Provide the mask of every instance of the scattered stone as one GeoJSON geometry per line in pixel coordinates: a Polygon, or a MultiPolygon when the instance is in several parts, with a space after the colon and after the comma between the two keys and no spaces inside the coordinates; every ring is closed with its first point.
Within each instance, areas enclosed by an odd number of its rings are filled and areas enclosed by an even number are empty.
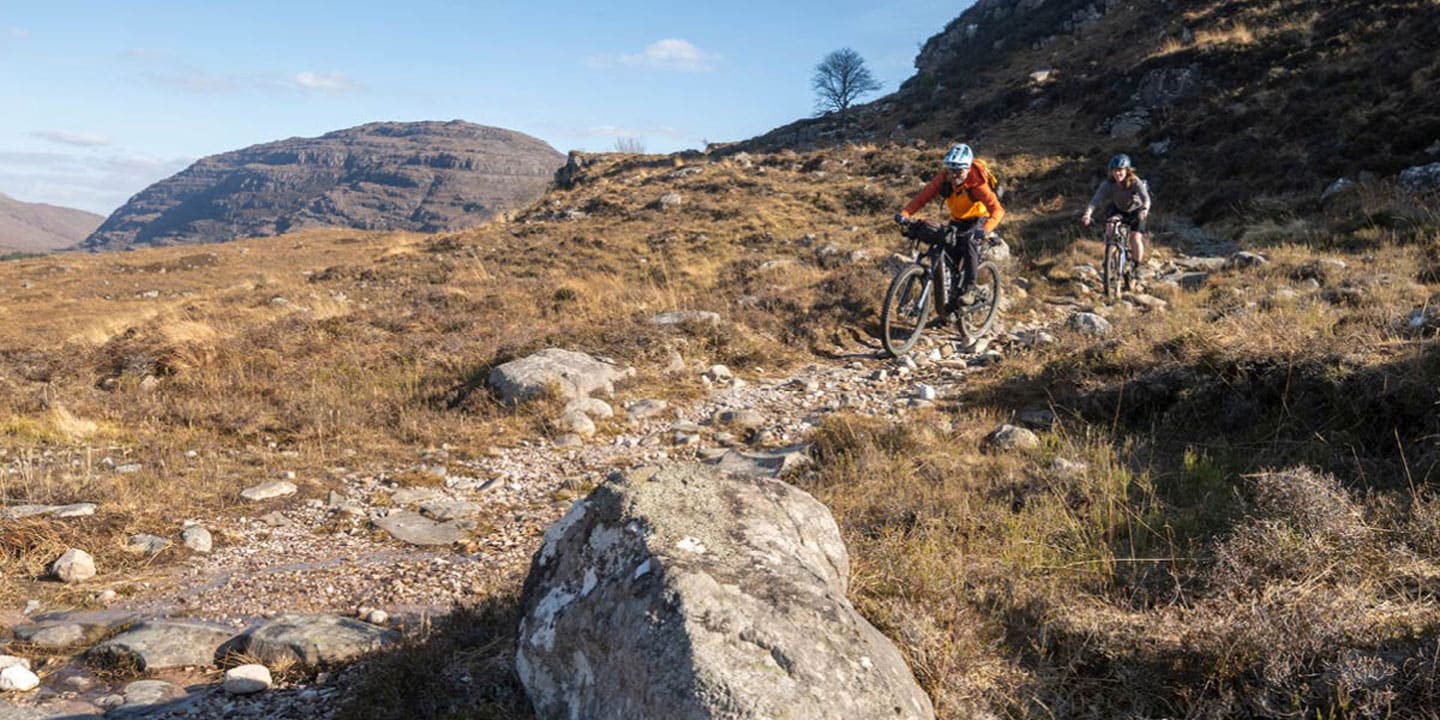
{"type": "Polygon", "coordinates": [[[1075,480],[1081,478],[1088,470],[1088,466],[1086,463],[1073,461],[1063,458],[1057,457],[1052,462],[1050,468],[1051,474],[1058,479],[1065,480],[1075,480]]]}
{"type": "Polygon", "coordinates": [[[645,399],[632,404],[627,410],[627,420],[631,423],[637,423],[657,416],[666,410],[669,406],[666,401],[658,399],[645,399]]]}
{"type": "Polygon", "coordinates": [[[346,661],[367,653],[383,649],[399,640],[398,632],[368,624],[356,619],[330,615],[305,615],[285,614],[264,623],[243,638],[243,652],[268,664],[294,662],[309,667],[346,661]]]}
{"type": "Polygon", "coordinates": [[[589,416],[578,410],[571,410],[562,414],[557,424],[558,429],[564,433],[571,433],[587,439],[593,437],[596,432],[596,426],[589,416]]]}
{"type": "Polygon", "coordinates": [[[170,542],[166,539],[155,535],[142,533],[130,537],[124,549],[129,553],[149,557],[153,557],[170,546],[170,542]]]}
{"type": "Polygon", "coordinates": [[[556,448],[575,448],[584,446],[584,439],[577,434],[570,433],[561,435],[555,439],[554,444],[556,448]]]}
{"type": "Polygon", "coordinates": [[[220,648],[236,635],[231,628],[184,620],[149,620],[141,623],[97,645],[86,654],[89,659],[108,666],[131,667],[141,671],[180,667],[208,667],[214,665],[220,648]]]}
{"type": "Polygon", "coordinates": [[[153,712],[152,706],[160,705],[184,698],[186,694],[183,689],[171,683],[157,680],[139,680],[127,684],[123,691],[123,704],[107,713],[107,717],[143,717],[153,712]]]}
{"type": "Polygon", "coordinates": [[[418,513],[406,510],[395,510],[384,516],[373,519],[373,524],[397,539],[408,544],[425,546],[448,545],[463,541],[466,536],[466,532],[453,522],[442,523],[433,521],[418,513]]]}
{"type": "Polygon", "coordinates": [[[1110,322],[1099,315],[1089,312],[1077,312],[1072,314],[1067,322],[1067,326],[1074,331],[1091,336],[1102,336],[1108,334],[1112,330],[1110,322]]]}
{"type": "Polygon", "coordinates": [[[1167,309],[1168,303],[1164,300],[1145,293],[1127,293],[1124,298],[1147,311],[1154,312],[1162,312],[1167,309]]]}
{"type": "Polygon", "coordinates": [[[1410,167],[1402,171],[1399,176],[1399,183],[1401,187],[1413,191],[1422,191],[1440,188],[1440,161],[1426,165],[1410,167]]]}
{"type": "Polygon", "coordinates": [[[1268,264],[1269,260],[1263,256],[1259,254],[1247,251],[1240,251],[1231,255],[1226,262],[1225,267],[1229,269],[1241,269],[1259,266],[1268,264]]]}
{"type": "Polygon", "coordinates": [[[16,663],[8,666],[0,671],[0,691],[26,692],[36,689],[40,683],[38,676],[25,665],[16,663]]]}
{"type": "Polygon", "coordinates": [[[717,382],[722,382],[731,380],[734,376],[730,369],[726,366],[722,364],[717,364],[710,367],[704,374],[707,379],[717,382]]]}
{"type": "Polygon", "coordinates": [[[65,551],[52,565],[51,571],[56,578],[65,583],[72,583],[90,579],[96,575],[96,569],[93,557],[82,549],[70,548],[65,551]]]}
{"type": "Polygon", "coordinates": [[[138,472],[142,469],[142,465],[139,463],[126,463],[118,465],[114,468],[115,472],[122,474],[133,474],[138,472]]]}
{"type": "Polygon", "coordinates": [[[372,625],[383,626],[387,624],[389,620],[389,614],[383,610],[377,609],[373,609],[364,614],[364,620],[372,625]]]}
{"type": "Polygon", "coordinates": [[[849,558],[830,512],[803,491],[771,479],[726,477],[691,465],[676,465],[642,475],[614,478],[580,501],[547,532],[527,578],[515,666],[539,717],[708,717],[885,718],[930,720],[935,714],[895,646],[860,616],[848,602],[849,558]],[[643,682],[628,681],[636,668],[646,668],[643,682]],[[706,692],[695,692],[702,678],[706,692]]]}
{"type": "Polygon", "coordinates": [[[562,412],[566,413],[578,411],[593,419],[607,419],[613,417],[614,411],[610,404],[598,398],[584,397],[569,401],[562,412]]]}
{"type": "Polygon", "coordinates": [[[1056,421],[1055,413],[1048,408],[1034,408],[1021,411],[1016,415],[1016,422],[1026,428],[1041,430],[1048,430],[1052,428],[1056,421]]]}
{"type": "Polygon", "coordinates": [[[184,529],[181,534],[182,541],[185,547],[197,553],[206,554],[212,552],[213,542],[212,534],[204,527],[196,525],[184,529]]]}
{"type": "Polygon", "coordinates": [[[808,445],[796,445],[772,451],[753,451],[745,452],[731,449],[705,459],[707,463],[715,465],[723,472],[753,477],[779,477],[794,469],[808,465],[812,462],[808,454],[808,445]]]}
{"type": "Polygon", "coordinates": [[[1034,432],[1021,427],[1005,424],[998,428],[985,438],[985,445],[991,449],[1003,451],[1018,450],[1032,450],[1040,447],[1040,440],[1034,432]]]}
{"type": "Polygon", "coordinates": [[[226,671],[222,685],[223,690],[227,693],[234,695],[251,694],[264,691],[272,687],[273,681],[270,671],[266,666],[258,664],[247,664],[235,667],[226,671]]]}
{"type": "Polygon", "coordinates": [[[615,383],[632,376],[634,369],[622,369],[614,364],[583,353],[556,348],[549,348],[523,358],[493,368],[488,378],[489,385],[498,392],[504,402],[514,404],[545,395],[553,389],[565,401],[598,393],[607,396],[613,394],[615,383]]]}
{"type": "Polygon", "coordinates": [[[924,401],[933,401],[937,399],[938,395],[936,388],[928,384],[921,383],[916,385],[914,392],[914,398],[924,401]]]}
{"type": "Polygon", "coordinates": [[[651,318],[651,324],[656,326],[669,327],[686,324],[707,325],[718,325],[721,319],[720,315],[712,311],[684,310],[682,311],[669,311],[658,314],[651,318]]]}
{"type": "Polygon", "coordinates": [[[1197,271],[1184,273],[1180,275],[1177,282],[1182,289],[1194,291],[1203,288],[1208,282],[1210,273],[1197,271]]]}
{"type": "Polygon", "coordinates": [[[750,409],[744,409],[738,410],[728,409],[719,411],[713,416],[713,422],[718,425],[731,427],[743,430],[751,430],[761,427],[765,424],[765,417],[757,411],[750,409]]]}
{"type": "Polygon", "coordinates": [[[1332,197],[1348,191],[1355,187],[1355,183],[1347,177],[1340,177],[1330,184],[1321,194],[1320,199],[1322,203],[1327,201],[1332,197]]]}
{"type": "Polygon", "coordinates": [[[473,517],[481,511],[481,506],[475,503],[461,500],[437,500],[420,505],[421,514],[439,522],[445,522],[473,517]]]}
{"type": "Polygon", "coordinates": [[[242,498],[254,502],[292,495],[298,491],[298,487],[293,483],[286,480],[273,480],[245,489],[240,493],[242,498]]]}
{"type": "Polygon", "coordinates": [[[660,196],[655,202],[655,207],[662,210],[670,210],[684,204],[684,198],[680,193],[674,192],[669,192],[660,196]]]}

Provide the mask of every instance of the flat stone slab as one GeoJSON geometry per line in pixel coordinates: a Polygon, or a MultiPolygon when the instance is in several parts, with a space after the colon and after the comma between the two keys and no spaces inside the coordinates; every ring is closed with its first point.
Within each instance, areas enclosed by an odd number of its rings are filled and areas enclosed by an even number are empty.
{"type": "Polygon", "coordinates": [[[266,482],[246,489],[240,493],[242,498],[252,501],[258,501],[287,496],[296,493],[298,489],[295,484],[284,480],[266,482]]]}
{"type": "Polygon", "coordinates": [[[16,639],[44,648],[60,648],[81,645],[98,635],[103,633],[104,629],[73,622],[53,622],[18,626],[12,629],[16,639]]]}
{"type": "Polygon", "coordinates": [[[375,525],[397,539],[410,544],[426,546],[439,545],[449,545],[463,540],[467,537],[464,530],[451,522],[437,522],[413,511],[399,510],[372,521],[375,525]]]}
{"type": "Polygon", "coordinates": [[[48,516],[58,518],[74,518],[94,515],[98,506],[94,503],[77,503],[64,505],[23,505],[0,508],[0,518],[12,520],[35,516],[48,516]]]}
{"type": "Polygon", "coordinates": [[[242,641],[245,653],[269,665],[291,661],[310,667],[345,661],[367,653],[379,650],[398,641],[399,635],[396,631],[383,628],[355,619],[331,615],[309,615],[287,614],[263,623],[245,636],[242,641]]]}
{"type": "Polygon", "coordinates": [[[794,468],[803,466],[811,462],[806,452],[808,445],[798,445],[776,451],[766,451],[744,452],[730,449],[709,463],[718,467],[721,471],[749,477],[777,477],[794,468]]]}
{"type": "Polygon", "coordinates": [[[674,326],[689,323],[714,325],[719,323],[721,318],[718,313],[710,311],[685,310],[663,312],[652,317],[651,324],[658,326],[674,326]]]}
{"type": "Polygon", "coordinates": [[[145,717],[160,710],[163,705],[165,710],[177,709],[173,704],[187,697],[185,690],[172,683],[156,680],[139,680],[127,684],[123,690],[124,704],[105,713],[106,718],[138,718],[145,717]]]}
{"type": "Polygon", "coordinates": [[[236,633],[230,628],[189,621],[158,620],[143,622],[91,649],[87,656],[99,662],[115,665],[133,664],[138,670],[151,670],[176,667],[206,667],[214,665],[219,648],[234,638],[236,633]]]}

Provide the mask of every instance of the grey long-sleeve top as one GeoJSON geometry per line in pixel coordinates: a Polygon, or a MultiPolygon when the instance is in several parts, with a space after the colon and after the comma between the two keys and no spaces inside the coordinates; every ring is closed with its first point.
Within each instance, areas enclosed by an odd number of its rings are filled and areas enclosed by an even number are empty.
{"type": "Polygon", "coordinates": [[[1146,181],[1136,178],[1136,182],[1129,188],[1122,187],[1107,177],[1098,187],[1087,208],[1087,214],[1091,214],[1098,208],[1105,208],[1111,203],[1122,212],[1130,213],[1138,210],[1148,212],[1152,203],[1146,181]]]}

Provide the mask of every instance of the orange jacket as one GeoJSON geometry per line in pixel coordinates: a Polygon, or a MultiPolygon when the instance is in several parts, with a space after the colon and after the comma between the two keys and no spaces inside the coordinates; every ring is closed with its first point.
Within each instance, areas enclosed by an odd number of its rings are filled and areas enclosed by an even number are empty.
{"type": "MultiPolygon", "coordinates": [[[[950,192],[945,198],[952,222],[980,217],[988,218],[983,227],[987,233],[992,231],[1000,224],[1005,212],[998,198],[988,185],[986,177],[978,162],[971,166],[969,173],[959,187],[949,187],[950,192]]],[[[908,218],[938,196],[950,185],[947,172],[943,170],[934,176],[914,198],[902,209],[901,214],[908,218]]]]}

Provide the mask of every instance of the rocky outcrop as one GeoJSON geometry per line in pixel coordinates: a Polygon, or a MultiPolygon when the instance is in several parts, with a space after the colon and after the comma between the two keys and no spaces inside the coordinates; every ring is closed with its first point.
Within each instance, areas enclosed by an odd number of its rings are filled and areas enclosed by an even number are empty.
{"type": "Polygon", "coordinates": [[[615,383],[633,375],[633,369],[622,369],[613,363],[592,357],[584,353],[556,348],[548,348],[534,354],[494,367],[488,377],[488,383],[499,395],[504,402],[512,404],[539,397],[553,391],[562,399],[568,401],[598,393],[608,395],[613,394],[615,383]]]}
{"type": "Polygon", "coordinates": [[[663,470],[642,470],[611,479],[575,505],[546,534],[525,585],[517,667],[539,718],[841,718],[934,718],[933,710],[895,646],[859,615],[846,598],[850,560],[829,510],[804,492],[775,480],[724,475],[695,465],[676,465],[663,470]]]}
{"type": "Polygon", "coordinates": [[[40,203],[21,202],[0,193],[0,254],[11,252],[46,252],[71,247],[81,242],[103,222],[104,218],[91,212],[40,203]]]}
{"type": "Polygon", "coordinates": [[[107,219],[81,246],[92,251],[118,250],[138,246],[228,241],[239,238],[274,235],[305,228],[333,226],[375,230],[446,231],[477,225],[506,210],[534,201],[545,189],[566,158],[542,141],[511,130],[460,122],[374,123],[326,134],[318,138],[292,138],[201,159],[182,172],[145,189],[107,219]]]}

